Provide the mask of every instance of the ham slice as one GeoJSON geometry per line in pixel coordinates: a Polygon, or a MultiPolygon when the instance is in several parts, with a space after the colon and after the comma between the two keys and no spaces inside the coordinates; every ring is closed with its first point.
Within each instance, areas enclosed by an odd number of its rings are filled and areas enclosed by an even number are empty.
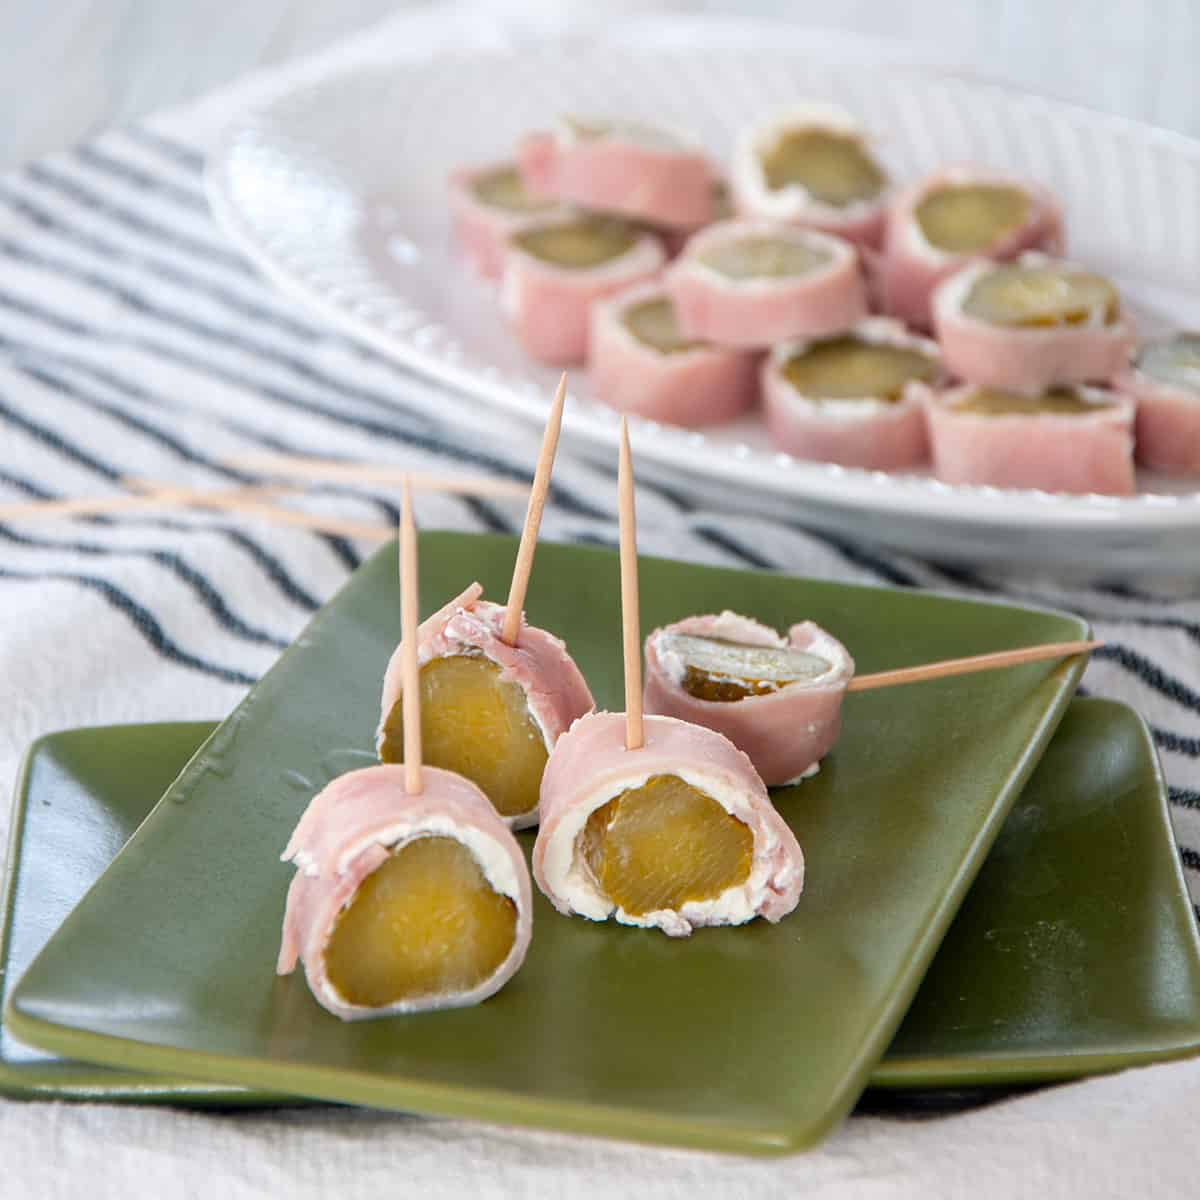
{"type": "MultiPolygon", "coordinates": [[[[934,324],[948,371],[967,382],[1035,396],[1056,385],[1107,382],[1124,369],[1136,339],[1132,319],[1124,314],[1109,322],[1104,312],[1096,312],[1083,323],[1033,327],[994,324],[964,311],[964,305],[973,287],[996,268],[990,261],[976,260],[937,287],[932,302],[934,324]]],[[[1021,265],[1069,269],[1070,264],[1054,262],[1039,254],[1025,254],[1018,260],[1021,265]]]]}
{"type": "Polygon", "coordinates": [[[936,286],[976,257],[1008,261],[1029,250],[1041,250],[1056,256],[1064,249],[1063,220],[1059,204],[1045,188],[1002,172],[968,166],[951,166],[937,171],[899,194],[889,207],[882,259],[879,263],[877,285],[884,312],[918,328],[930,329],[933,318],[931,303],[936,286]],[[1021,227],[1002,236],[983,250],[970,255],[952,253],[929,244],[916,218],[915,209],[931,194],[949,186],[990,185],[1020,189],[1029,197],[1028,215],[1021,227]]]}
{"type": "MultiPolygon", "coordinates": [[[[902,469],[924,463],[929,458],[924,409],[930,386],[914,379],[906,383],[899,400],[826,398],[801,394],[783,374],[783,368],[792,357],[807,350],[812,342],[800,341],[778,345],[762,365],[762,391],[766,424],[775,447],[798,458],[876,470],[902,469]]],[[[912,349],[939,361],[937,343],[908,332],[898,321],[876,317],[861,321],[851,332],[861,340],[912,349]]]]}
{"type": "Polygon", "coordinates": [[[717,615],[694,616],[653,631],[645,641],[646,667],[644,702],[646,710],[703,726],[723,734],[748,757],[767,786],[782,786],[796,782],[813,771],[835,743],[840,733],[841,706],[846,687],[854,673],[854,662],[842,644],[811,621],[793,625],[785,638],[755,620],[727,611],[717,615]],[[743,644],[797,649],[819,656],[831,664],[828,672],[814,680],[790,684],[770,693],[727,702],[705,700],[692,695],[682,686],[683,666],[661,652],[661,638],[670,633],[722,639],[743,644]]]}
{"type": "Polygon", "coordinates": [[[734,153],[731,176],[736,209],[743,217],[787,223],[831,233],[863,247],[878,249],[883,241],[888,205],[887,185],[875,196],[840,205],[823,202],[797,181],[776,189],[769,186],[762,159],[787,132],[808,129],[844,136],[865,146],[867,140],[862,126],[845,110],[830,104],[808,103],[793,106],[746,130],[739,138],[734,153]]]}
{"type": "Polygon", "coordinates": [[[594,302],[654,277],[666,262],[665,252],[657,237],[643,231],[629,251],[595,267],[571,267],[556,265],[526,252],[510,242],[505,255],[501,283],[501,305],[522,347],[534,358],[549,364],[568,365],[583,363],[587,359],[590,310],[594,302]]]}
{"type": "Polygon", "coordinates": [[[688,336],[739,348],[763,348],[788,338],[825,336],[848,329],[867,314],[865,287],[856,251],[849,242],[820,232],[747,219],[716,223],[693,237],[665,274],[666,288],[674,303],[681,330],[688,336]],[[778,239],[819,254],[827,261],[802,274],[735,279],[701,261],[706,252],[748,238],[778,239]]]}
{"type": "Polygon", "coordinates": [[[552,132],[531,134],[522,141],[518,153],[520,168],[530,190],[588,210],[618,214],[663,228],[693,230],[713,220],[712,168],[704,152],[681,136],[629,122],[581,122],[563,118],[552,132]]]}
{"type": "Polygon", "coordinates": [[[752,406],[757,398],[757,356],[749,352],[702,343],[683,349],[661,350],[636,337],[624,321],[629,308],[652,302],[671,303],[659,283],[641,284],[593,306],[591,318],[589,373],[594,395],[612,408],[662,422],[687,427],[702,427],[732,420],[752,406]]]}
{"type": "MultiPolygon", "coordinates": [[[[501,680],[517,684],[525,695],[531,717],[541,733],[549,754],[562,733],[579,717],[595,708],[587,683],[562,640],[543,629],[522,623],[516,645],[510,645],[501,639],[506,607],[482,600],[482,586],[475,583],[420,624],[418,631],[418,666],[437,658],[453,655],[480,654],[501,668],[501,680]]],[[[376,739],[377,749],[383,745],[385,722],[402,693],[402,642],[394,652],[386,668],[381,699],[381,717],[376,739]]],[[[537,824],[537,809],[509,820],[514,829],[537,824]]]]}
{"type": "Polygon", "coordinates": [[[423,769],[424,791],[409,797],[404,786],[404,767],[385,765],[365,768],[340,776],[313,798],[295,829],[281,858],[298,867],[287,896],[277,974],[288,975],[302,962],[313,997],[339,1019],[353,1020],[479,1003],[500,989],[519,968],[529,947],[532,930],[532,897],[528,870],[521,849],[481,791],[462,776],[429,767],[423,769]],[[458,993],[420,997],[375,1009],[347,1002],[327,975],[325,953],[339,918],[365,880],[403,845],[425,836],[453,837],[470,851],[491,887],[514,903],[517,915],[515,938],[510,953],[491,976],[472,989],[458,993]]]}
{"type": "Polygon", "coordinates": [[[483,177],[506,168],[511,164],[493,164],[488,166],[461,168],[451,173],[449,192],[450,209],[454,236],[478,272],[487,279],[500,278],[508,238],[514,233],[545,220],[549,214],[546,210],[521,211],[486,202],[476,192],[475,185],[483,177]]]}
{"type": "Polygon", "coordinates": [[[1135,405],[1129,398],[1099,388],[1079,388],[1079,394],[1095,403],[1095,411],[1079,414],[1027,413],[993,415],[962,411],[959,406],[976,388],[968,384],[933,396],[927,402],[926,411],[935,475],[944,482],[1083,494],[1132,495],[1135,489],[1132,451],[1135,405]]]}
{"type": "Polygon", "coordinates": [[[533,855],[533,869],[538,885],[560,912],[602,921],[611,917],[624,924],[658,928],[672,936],[686,936],[699,926],[741,924],[760,915],[775,923],[795,908],[803,885],[803,856],[793,833],[775,810],[750,760],[725,737],[708,729],[663,716],[645,717],[645,747],[632,752],[624,749],[625,715],[600,711],[579,719],[557,745],[542,782],[543,817],[533,855]],[[639,787],[657,775],[674,775],[707,795],[749,828],[753,836],[753,855],[748,879],[710,900],[685,902],[678,910],[660,910],[638,915],[627,914],[600,890],[577,846],[589,815],[625,790],[639,787]]]}
{"type": "Polygon", "coordinates": [[[1113,387],[1136,402],[1136,434],[1135,455],[1139,462],[1155,470],[1177,474],[1200,474],[1200,378],[1193,384],[1185,374],[1166,379],[1147,372],[1144,353],[1116,379],[1113,387]]]}

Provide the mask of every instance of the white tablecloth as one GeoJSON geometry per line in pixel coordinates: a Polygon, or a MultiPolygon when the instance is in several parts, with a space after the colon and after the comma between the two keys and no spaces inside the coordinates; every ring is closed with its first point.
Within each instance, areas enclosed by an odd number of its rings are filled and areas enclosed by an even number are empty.
{"type": "MultiPolygon", "coordinates": [[[[492,467],[527,475],[538,435],[486,417],[455,423],[452,400],[439,420],[404,404],[430,385],[325,331],[262,283],[213,226],[198,185],[202,155],[232,112],[254,95],[349,60],[504,40],[488,12],[441,8],[408,15],[316,59],[263,77],[145,126],[117,132],[0,181],[0,500],[98,492],[126,473],[213,486],[230,481],[225,455],[261,447],[391,460],[417,467],[468,467],[486,446],[492,467]]],[[[0,1102],[0,1196],[297,1196],[700,1195],[923,1197],[1196,1195],[1194,1103],[1200,1107],[1200,1065],[1185,1062],[1052,1089],[935,1120],[856,1115],[819,1149],[795,1159],[751,1162],[450,1122],[355,1111],[213,1114],[94,1105],[0,1102]]],[[[368,549],[339,539],[184,515],[0,529],[0,780],[7,789],[28,741],[47,731],[82,724],[214,717],[228,711],[368,549]]],[[[1088,668],[1087,689],[1133,703],[1152,723],[1171,785],[1174,819],[1194,895],[1200,882],[1200,602],[1117,587],[1074,592],[1006,580],[1008,595],[1080,610],[1117,649],[1088,668]]],[[[988,592],[988,581],[812,535],[795,526],[723,514],[704,500],[646,487],[639,501],[643,550],[701,561],[747,563],[848,580],[988,592]]],[[[546,515],[548,538],[614,540],[612,474],[564,454],[559,473],[571,489],[546,515]]],[[[509,505],[421,495],[417,513],[424,527],[517,529],[521,513],[509,505]]],[[[395,518],[389,499],[366,488],[326,493],[327,511],[369,519],[395,518]]]]}

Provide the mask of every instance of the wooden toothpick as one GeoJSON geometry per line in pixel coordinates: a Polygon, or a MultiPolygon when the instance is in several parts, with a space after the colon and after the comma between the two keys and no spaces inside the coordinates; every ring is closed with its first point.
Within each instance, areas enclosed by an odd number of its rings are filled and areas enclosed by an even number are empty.
{"type": "Polygon", "coordinates": [[[942,661],[855,677],[846,687],[849,692],[872,690],[958,675],[968,674],[1086,653],[1103,645],[1102,641],[1079,641],[1045,644],[942,661]]]}
{"type": "Polygon", "coordinates": [[[621,416],[618,479],[619,532],[626,724],[626,749],[635,750],[644,746],[644,732],[642,702],[642,648],[640,635],[635,490],[626,418],[621,416]]]}
{"type": "Polygon", "coordinates": [[[414,490],[428,490],[456,494],[518,498],[526,496],[529,488],[522,482],[477,475],[450,475],[406,471],[401,467],[385,464],[369,464],[314,457],[261,452],[255,452],[229,458],[224,462],[228,466],[282,477],[313,481],[361,483],[401,483],[407,478],[414,490]]]}
{"type": "Polygon", "coordinates": [[[501,635],[504,642],[514,646],[518,639],[529,581],[542,517],[554,464],[565,400],[567,377],[565,371],[562,376],[548,417],[539,458],[529,496],[527,511],[508,596],[505,619],[501,635]]]}
{"type": "Polygon", "coordinates": [[[410,484],[406,480],[402,486],[402,505],[399,543],[402,651],[402,712],[405,784],[407,795],[419,795],[423,792],[421,717],[417,648],[418,606],[418,553],[410,484]]]}

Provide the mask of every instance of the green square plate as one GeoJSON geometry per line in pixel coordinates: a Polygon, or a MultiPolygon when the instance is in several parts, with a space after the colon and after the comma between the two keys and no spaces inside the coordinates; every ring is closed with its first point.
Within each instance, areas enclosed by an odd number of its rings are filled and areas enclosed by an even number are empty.
{"type": "MultiPolygon", "coordinates": [[[[1071,698],[1082,664],[1041,664],[849,698],[843,738],[816,778],[775,798],[809,857],[808,883],[798,910],[781,924],[706,930],[687,940],[556,916],[545,902],[536,906],[534,946],[522,971],[498,996],[473,1009],[346,1025],[316,1006],[299,974],[281,981],[272,974],[289,871],[277,857],[314,786],[368,759],[381,673],[394,643],[398,605],[394,544],[366,563],[189,763],[129,843],[36,959],[8,1001],[8,1023],[18,1038],[73,1058],[323,1099],[742,1152],[782,1152],[813,1144],[850,1108],[896,1030],[955,912],[1071,698]]],[[[693,612],[732,607],[780,627],[808,615],[846,641],[864,671],[1087,634],[1084,623],[1064,614],[645,559],[641,570],[644,629],[693,612]]],[[[602,704],[615,705],[621,695],[616,558],[602,549],[546,545],[540,551],[528,615],[566,638],[602,704]]],[[[422,610],[427,613],[473,578],[503,596],[516,547],[509,538],[432,534],[422,537],[422,610]]]]}
{"type": "MultiPolygon", "coordinates": [[[[1146,726],[1130,708],[1107,699],[1075,699],[1014,808],[943,942],[890,1049],[869,1077],[871,1086],[918,1088],[1020,1084],[1082,1075],[1196,1052],[1200,1047],[1200,947],[1167,816],[1165,793],[1146,726]],[[1011,987],[1014,962],[1019,963],[1025,986],[1011,987]]],[[[9,881],[0,932],[0,1005],[24,969],[216,726],[206,722],[79,729],[46,736],[31,747],[19,782],[8,859],[9,881]],[[128,779],[129,761],[139,762],[138,778],[128,779]]],[[[57,1058],[18,1042],[0,1023],[0,1095],[249,1106],[290,1101],[253,1090],[106,1068],[57,1058]]]]}

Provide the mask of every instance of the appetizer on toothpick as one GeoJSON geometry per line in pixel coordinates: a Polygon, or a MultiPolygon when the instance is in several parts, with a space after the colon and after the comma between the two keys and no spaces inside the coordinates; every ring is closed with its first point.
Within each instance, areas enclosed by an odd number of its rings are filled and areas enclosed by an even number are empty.
{"type": "Polygon", "coordinates": [[[555,746],[542,783],[542,817],[533,858],[535,880],[561,913],[660,929],[672,936],[685,936],[701,925],[740,925],[759,915],[776,922],[795,908],[803,885],[804,858],[793,834],[769,802],[766,788],[747,756],[720,733],[667,716],[643,716],[634,496],[627,428],[622,420],[619,482],[622,610],[626,713],[592,713],[577,721],[555,746]]]}
{"type": "Polygon", "coordinates": [[[840,735],[842,702],[847,692],[863,691],[1065,657],[1094,649],[1100,642],[1054,643],[937,662],[857,677],[854,663],[843,644],[811,621],[793,625],[785,638],[755,620],[727,611],[720,614],[690,617],[652,632],[646,641],[645,709],[719,730],[746,753],[768,786],[785,786],[813,773],[840,735]]]}
{"type": "MultiPolygon", "coordinates": [[[[422,763],[420,703],[412,703],[405,712],[405,765],[369,767],[338,777],[310,802],[281,857],[298,867],[288,893],[277,972],[288,975],[301,962],[313,997],[336,1017],[352,1020],[475,1004],[498,991],[519,968],[530,944],[532,925],[531,887],[525,859],[513,836],[478,787],[460,775],[422,763]]],[[[409,487],[405,486],[401,530],[401,588],[403,669],[413,697],[418,697],[416,541],[409,487]]]]}
{"type": "Polygon", "coordinates": [[[565,398],[566,378],[564,374],[553,403],[530,496],[507,605],[482,601],[482,588],[476,582],[418,626],[415,641],[418,676],[406,682],[404,663],[409,648],[402,642],[388,664],[383,685],[377,749],[383,763],[404,761],[405,696],[419,693],[425,762],[465,775],[483,790],[501,817],[515,830],[537,823],[541,778],[550,750],[574,720],[595,707],[588,686],[561,639],[524,621],[523,610],[541,519],[552,472],[565,398]]]}

